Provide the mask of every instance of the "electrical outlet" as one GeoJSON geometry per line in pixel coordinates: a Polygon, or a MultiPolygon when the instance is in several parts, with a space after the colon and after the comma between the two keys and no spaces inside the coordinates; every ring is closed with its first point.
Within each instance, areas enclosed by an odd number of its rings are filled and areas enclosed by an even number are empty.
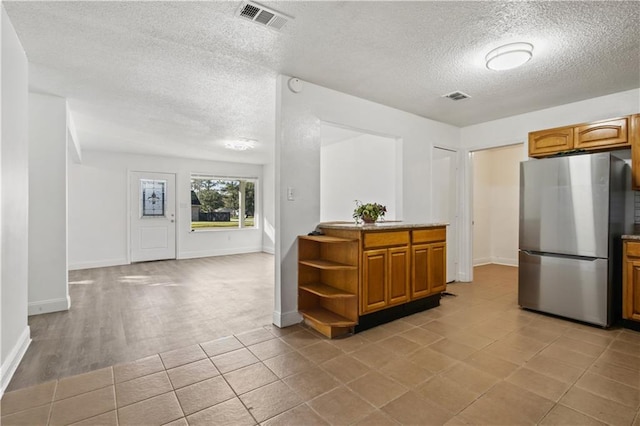
{"type": "Polygon", "coordinates": [[[294,200],[294,188],[292,187],[288,187],[287,190],[287,200],[292,201],[294,200]]]}

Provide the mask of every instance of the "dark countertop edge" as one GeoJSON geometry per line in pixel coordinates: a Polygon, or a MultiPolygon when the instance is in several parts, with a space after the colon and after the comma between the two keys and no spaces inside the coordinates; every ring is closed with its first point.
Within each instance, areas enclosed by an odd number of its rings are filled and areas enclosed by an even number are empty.
{"type": "Polygon", "coordinates": [[[398,221],[384,221],[373,224],[356,224],[353,222],[331,222],[319,223],[318,228],[332,229],[355,230],[377,230],[400,229],[430,228],[447,226],[450,224],[446,223],[409,223],[398,221]]]}

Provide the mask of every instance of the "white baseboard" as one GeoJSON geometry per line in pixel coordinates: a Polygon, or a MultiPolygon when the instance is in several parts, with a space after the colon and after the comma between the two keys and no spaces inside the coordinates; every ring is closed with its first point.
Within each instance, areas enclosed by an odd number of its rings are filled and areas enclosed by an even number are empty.
{"type": "Polygon", "coordinates": [[[28,316],[54,312],[65,311],[70,308],[70,299],[68,295],[66,298],[53,299],[28,303],[28,316]]]}
{"type": "Polygon", "coordinates": [[[518,266],[518,260],[514,259],[498,257],[493,256],[488,258],[482,258],[474,259],[473,264],[474,267],[479,266],[490,264],[495,264],[507,266],[518,266]]]}
{"type": "Polygon", "coordinates": [[[283,313],[275,311],[273,313],[273,324],[280,328],[291,326],[300,323],[302,320],[302,316],[296,311],[289,312],[283,313]]]}
{"type": "Polygon", "coordinates": [[[500,265],[509,266],[518,266],[518,261],[517,259],[507,258],[497,257],[493,257],[492,259],[492,263],[500,265]]]}
{"type": "Polygon", "coordinates": [[[275,254],[275,248],[272,246],[263,246],[262,251],[269,254],[275,254]]]}
{"type": "Polygon", "coordinates": [[[184,252],[180,253],[178,258],[181,259],[197,258],[228,255],[249,253],[262,252],[262,247],[239,247],[241,248],[221,249],[215,249],[196,251],[184,252]]]}
{"type": "Polygon", "coordinates": [[[466,273],[459,272],[457,282],[470,282],[472,281],[466,273]]]}
{"type": "Polygon", "coordinates": [[[130,263],[127,258],[119,258],[113,259],[96,261],[82,262],[70,263],[68,267],[69,270],[78,270],[95,268],[115,266],[126,265],[130,263]]]}
{"type": "Polygon", "coordinates": [[[0,367],[0,399],[3,394],[28,348],[31,342],[29,326],[26,326],[16,343],[0,367]]]}
{"type": "Polygon", "coordinates": [[[477,258],[473,260],[473,266],[480,266],[488,264],[493,263],[491,257],[484,257],[480,258],[477,258]]]}

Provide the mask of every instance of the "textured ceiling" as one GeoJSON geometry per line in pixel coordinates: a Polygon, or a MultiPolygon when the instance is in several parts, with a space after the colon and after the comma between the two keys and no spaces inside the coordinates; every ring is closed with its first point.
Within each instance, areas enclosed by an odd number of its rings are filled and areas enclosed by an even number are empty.
{"type": "Polygon", "coordinates": [[[464,126],[598,96],[640,87],[640,2],[535,2],[421,1],[363,2],[262,2],[267,6],[295,17],[279,33],[235,17],[240,2],[3,2],[30,60],[31,89],[68,97],[82,148],[97,149],[258,163],[271,161],[275,127],[275,79],[281,73],[453,125],[464,126]],[[495,46],[516,41],[527,41],[535,44],[534,58],[523,67],[502,73],[485,69],[484,55],[495,46]],[[257,150],[236,153],[222,148],[225,139],[248,138],[260,140],[257,150]],[[456,103],[441,96],[459,89],[473,98],[456,103]]]}

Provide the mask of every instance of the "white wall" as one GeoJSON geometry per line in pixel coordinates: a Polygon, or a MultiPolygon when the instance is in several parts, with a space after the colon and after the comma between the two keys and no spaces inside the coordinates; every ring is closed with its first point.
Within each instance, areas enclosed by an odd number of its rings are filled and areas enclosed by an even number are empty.
{"type": "Polygon", "coordinates": [[[402,164],[397,165],[394,159],[402,154],[402,142],[393,138],[362,134],[362,135],[338,142],[328,144],[322,143],[321,150],[320,221],[351,221],[355,204],[354,200],[359,200],[364,203],[375,202],[387,206],[386,220],[402,219],[396,201],[401,202],[402,180],[402,164]]]}
{"type": "Polygon", "coordinates": [[[461,141],[462,147],[473,150],[509,145],[525,142],[525,152],[528,152],[527,141],[529,132],[539,130],[623,116],[640,112],[640,88],[550,108],[466,127],[461,129],[461,141]]]}
{"type": "Polygon", "coordinates": [[[67,109],[66,100],[60,97],[34,93],[29,93],[29,273],[29,315],[67,310],[70,305],[68,289],[67,256],[67,160],[68,156],[67,137],[67,109]]]}
{"type": "MultiPolygon", "coordinates": [[[[191,232],[190,220],[191,216],[190,179],[192,173],[210,174],[218,176],[256,177],[260,180],[258,202],[264,198],[263,183],[263,171],[261,165],[231,163],[112,153],[84,150],[82,154],[82,164],[70,164],[69,171],[69,269],[77,269],[124,264],[128,263],[128,238],[127,234],[128,218],[128,171],[176,173],[177,224],[177,258],[189,258],[262,251],[262,229],[222,230],[206,230],[191,232]]],[[[260,207],[258,207],[258,223],[262,222],[260,207]]]]}
{"type": "Polygon", "coordinates": [[[491,190],[491,172],[492,164],[491,149],[473,152],[473,174],[472,178],[473,186],[473,266],[477,265],[491,263],[491,216],[492,204],[490,200],[491,190]]]}
{"type": "Polygon", "coordinates": [[[529,132],[543,129],[587,122],[627,115],[640,112],[640,88],[604,96],[568,104],[462,128],[460,141],[466,161],[461,171],[461,178],[465,183],[463,187],[463,205],[461,234],[461,241],[466,241],[467,245],[461,249],[461,266],[460,277],[461,281],[472,281],[472,247],[471,243],[472,235],[472,189],[471,162],[468,158],[468,152],[482,149],[524,143],[525,160],[528,150],[527,140],[529,132]]]}
{"type": "Polygon", "coordinates": [[[300,318],[297,312],[297,236],[312,231],[320,221],[320,127],[322,122],[333,123],[349,128],[361,129],[371,134],[394,135],[403,140],[402,186],[404,195],[402,204],[404,221],[413,222],[430,222],[431,178],[431,151],[433,145],[459,147],[459,128],[441,123],[305,82],[300,93],[293,93],[287,87],[288,76],[278,76],[276,119],[276,291],[274,317],[274,323],[279,326],[286,326],[298,322],[300,318]],[[286,192],[288,187],[293,187],[297,195],[294,201],[287,201],[286,192]]]}
{"type": "Polygon", "coordinates": [[[263,238],[263,244],[262,251],[273,254],[275,253],[275,174],[274,163],[268,163],[263,165],[262,200],[261,201],[263,216],[262,224],[263,238]]]}
{"type": "Polygon", "coordinates": [[[1,100],[0,113],[0,198],[1,202],[0,215],[1,256],[0,269],[0,394],[3,393],[31,341],[27,321],[28,279],[28,136],[28,95],[27,58],[13,27],[2,5],[0,31],[1,44],[0,67],[0,96],[1,100]]]}
{"type": "Polygon", "coordinates": [[[518,265],[519,189],[519,165],[525,155],[523,144],[473,152],[473,256],[473,264],[477,265],[489,263],[494,263],[514,266],[518,265]]]}

